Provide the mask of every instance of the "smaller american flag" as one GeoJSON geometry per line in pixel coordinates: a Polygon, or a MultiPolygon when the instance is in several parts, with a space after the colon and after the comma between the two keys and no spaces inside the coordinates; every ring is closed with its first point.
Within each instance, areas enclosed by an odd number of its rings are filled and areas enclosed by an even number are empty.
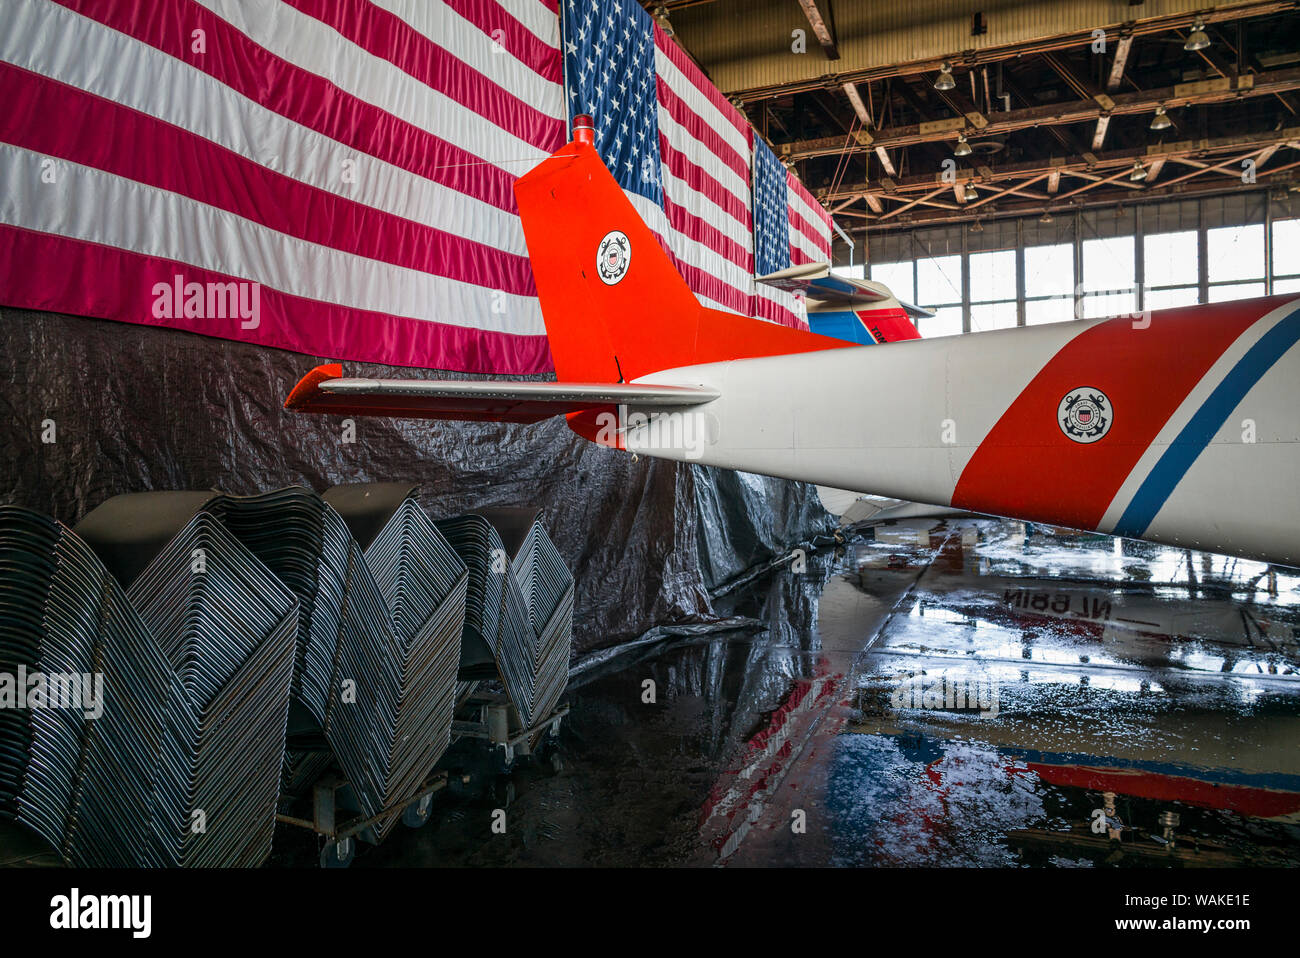
{"type": "Polygon", "coordinates": [[[760,138],[754,137],[753,205],[756,275],[764,276],[791,266],[789,199],[787,184],[787,171],[770,148],[760,138]]]}

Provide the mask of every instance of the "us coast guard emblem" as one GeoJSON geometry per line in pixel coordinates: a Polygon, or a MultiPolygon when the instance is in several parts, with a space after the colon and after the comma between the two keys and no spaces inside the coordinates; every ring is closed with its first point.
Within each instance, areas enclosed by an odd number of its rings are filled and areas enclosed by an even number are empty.
{"type": "Polygon", "coordinates": [[[630,262],[630,241],[623,232],[615,230],[605,234],[598,247],[597,266],[598,275],[605,284],[614,285],[621,281],[627,272],[630,262]]]}
{"type": "Polygon", "coordinates": [[[1073,441],[1085,444],[1095,442],[1104,437],[1111,427],[1113,416],[1110,400],[1102,391],[1093,387],[1078,387],[1066,395],[1058,406],[1057,419],[1063,432],[1073,441]]]}

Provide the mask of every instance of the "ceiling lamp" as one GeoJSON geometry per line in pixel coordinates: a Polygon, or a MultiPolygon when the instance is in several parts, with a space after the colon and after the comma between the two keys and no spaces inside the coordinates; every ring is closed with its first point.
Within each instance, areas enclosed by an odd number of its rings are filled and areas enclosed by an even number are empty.
{"type": "Polygon", "coordinates": [[[982,232],[984,228],[979,218],[976,218],[970,228],[970,231],[976,233],[982,232]]]}
{"type": "Polygon", "coordinates": [[[1147,178],[1148,174],[1147,170],[1140,160],[1136,160],[1130,175],[1131,182],[1142,182],[1147,178]]]}
{"type": "Polygon", "coordinates": [[[979,195],[973,183],[967,182],[964,192],[964,197],[967,202],[973,201],[979,198],[979,195]]]}
{"type": "Polygon", "coordinates": [[[1168,129],[1173,125],[1167,114],[1163,105],[1156,107],[1155,113],[1150,123],[1149,128],[1151,131],[1158,132],[1168,129]]]}
{"type": "Polygon", "coordinates": [[[1045,210],[1039,220],[1040,223],[1045,224],[1049,224],[1053,222],[1053,218],[1049,210],[1045,210]]]}
{"type": "Polygon", "coordinates": [[[1204,28],[1204,23],[1201,17],[1197,17],[1193,23],[1192,30],[1184,44],[1184,50],[1190,52],[1200,51],[1209,47],[1211,42],[1204,28]]]}
{"type": "Polygon", "coordinates": [[[959,157],[971,155],[972,150],[964,134],[959,134],[957,143],[954,149],[954,155],[959,157]]]}
{"type": "Polygon", "coordinates": [[[939,74],[935,80],[933,85],[936,90],[941,91],[948,91],[954,89],[956,85],[952,72],[952,66],[945,60],[941,65],[939,74]]]}
{"type": "Polygon", "coordinates": [[[665,34],[670,37],[674,36],[675,32],[671,24],[667,8],[664,4],[659,4],[654,9],[652,16],[665,34]]]}

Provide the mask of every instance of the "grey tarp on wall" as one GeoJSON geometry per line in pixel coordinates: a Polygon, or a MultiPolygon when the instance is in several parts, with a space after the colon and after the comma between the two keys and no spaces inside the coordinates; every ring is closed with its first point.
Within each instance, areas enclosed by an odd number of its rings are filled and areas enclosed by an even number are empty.
{"type": "MultiPolygon", "coordinates": [[[[281,403],[299,377],[323,359],[169,330],[0,308],[0,400],[5,456],[0,501],[45,511],[70,524],[111,495],[140,490],[217,488],[239,494],[299,483],[319,490],[343,482],[408,481],[419,484],[421,502],[435,519],[489,506],[537,505],[545,509],[550,532],[576,577],[575,650],[582,651],[613,645],[663,624],[706,621],[715,617],[708,591],[833,527],[809,485],[631,456],[580,440],[558,419],[531,426],[357,419],[354,443],[342,443],[341,417],[289,414],[281,403]],[[42,442],[52,423],[55,442],[42,442]]],[[[350,363],[347,370],[363,376],[416,376],[415,371],[350,363]]]]}

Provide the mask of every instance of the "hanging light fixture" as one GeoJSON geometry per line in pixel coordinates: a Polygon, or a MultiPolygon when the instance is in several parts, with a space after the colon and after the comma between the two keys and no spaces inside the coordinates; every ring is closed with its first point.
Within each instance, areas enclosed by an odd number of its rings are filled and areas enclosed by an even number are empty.
{"type": "Polygon", "coordinates": [[[1184,45],[1184,51],[1193,52],[1208,48],[1212,44],[1204,28],[1204,23],[1202,17],[1197,17],[1194,22],[1190,33],[1184,45]]]}
{"type": "Polygon", "coordinates": [[[964,197],[967,202],[973,201],[979,198],[978,193],[973,183],[969,182],[966,185],[964,192],[964,197]]]}
{"type": "Polygon", "coordinates": [[[1172,122],[1168,116],[1164,106],[1161,105],[1156,108],[1155,113],[1149,125],[1149,129],[1154,132],[1160,132],[1168,129],[1172,126],[1172,122]]]}
{"type": "Polygon", "coordinates": [[[674,36],[675,32],[671,24],[666,6],[663,4],[659,4],[654,9],[652,16],[657,23],[666,35],[670,37],[674,36]]]}
{"type": "Polygon", "coordinates": [[[1049,210],[1045,210],[1039,220],[1040,223],[1045,224],[1049,224],[1053,222],[1053,218],[1049,210]]]}
{"type": "Polygon", "coordinates": [[[954,155],[959,157],[971,155],[972,150],[964,134],[959,134],[957,143],[954,149],[954,155]]]}
{"type": "Polygon", "coordinates": [[[1139,158],[1135,162],[1130,175],[1131,182],[1142,182],[1148,177],[1148,171],[1139,158]]]}
{"type": "Polygon", "coordinates": [[[955,80],[953,76],[951,64],[945,61],[941,65],[939,74],[936,78],[933,85],[936,90],[941,91],[948,91],[954,89],[956,85],[955,80]]]}
{"type": "Polygon", "coordinates": [[[984,228],[979,218],[976,218],[970,228],[970,231],[976,233],[982,232],[984,228]]]}

